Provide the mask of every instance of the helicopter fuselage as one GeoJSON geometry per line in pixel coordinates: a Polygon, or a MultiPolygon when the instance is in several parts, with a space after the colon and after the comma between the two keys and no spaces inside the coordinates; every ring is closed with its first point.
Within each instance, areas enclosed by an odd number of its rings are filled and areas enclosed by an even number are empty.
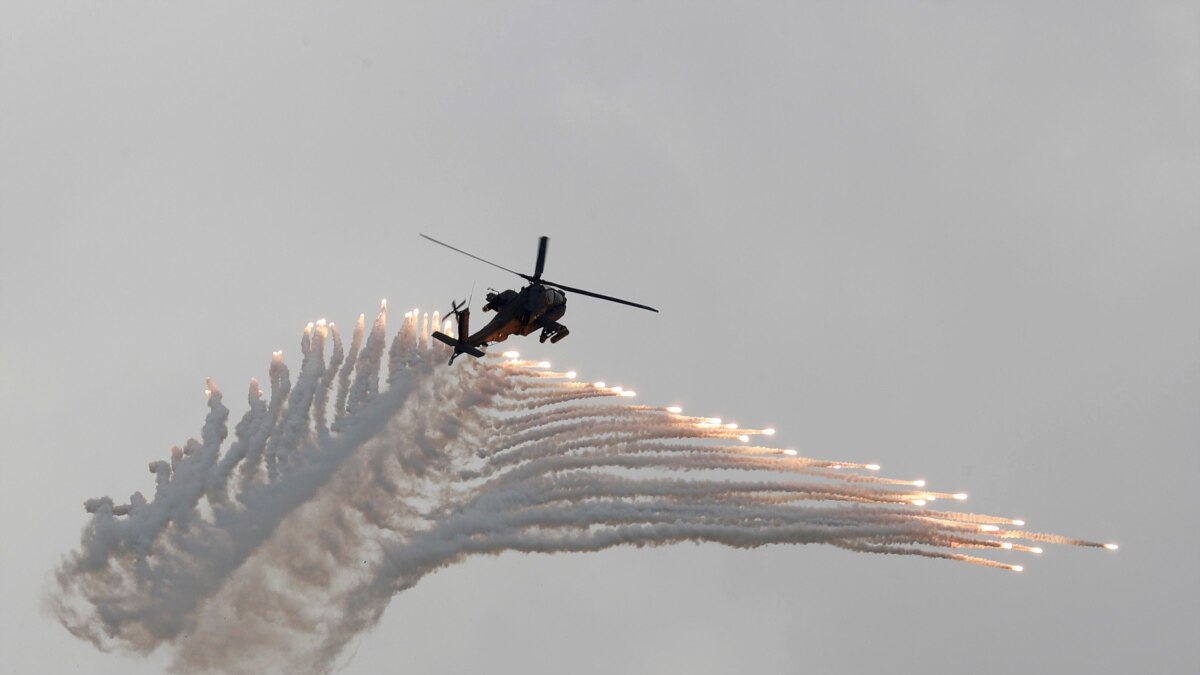
{"type": "Polygon", "coordinates": [[[528,335],[537,330],[543,330],[542,341],[548,338],[553,342],[560,340],[570,331],[557,321],[566,314],[566,296],[557,289],[539,284],[530,284],[519,291],[507,290],[498,293],[492,292],[487,294],[483,311],[495,311],[496,315],[481,329],[468,337],[466,341],[469,345],[477,347],[502,341],[511,335],[528,335]]]}

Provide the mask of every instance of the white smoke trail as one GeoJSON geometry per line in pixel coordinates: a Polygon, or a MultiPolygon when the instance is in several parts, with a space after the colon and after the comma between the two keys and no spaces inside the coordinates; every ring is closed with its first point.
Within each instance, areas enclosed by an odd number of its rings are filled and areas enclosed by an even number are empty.
{"type": "Polygon", "coordinates": [[[150,463],[157,483],[153,500],[136,493],[120,506],[108,497],[86,500],[89,520],[79,550],[64,558],[47,603],[71,632],[101,647],[147,652],[168,644],[178,672],[328,672],[348,641],[376,623],[392,597],[434,570],[473,555],[517,551],[550,553],[595,551],[614,546],[709,542],[744,548],[780,543],[824,543],[855,551],[940,558],[1019,571],[1021,566],[960,552],[1040,553],[1021,541],[1089,546],[1102,544],[1015,529],[1020,520],[921,507],[929,500],[962,500],[966,495],[927,491],[923,482],[875,477],[873,465],[798,457],[793,450],[721,443],[768,433],[666,409],[604,400],[632,395],[600,383],[582,383],[534,362],[492,357],[444,366],[449,350],[428,336],[441,320],[412,310],[387,352],[387,388],[378,386],[387,330],[385,304],[364,343],[365,321],[360,316],[347,351],[334,325],[320,321],[304,329],[302,362],[294,387],[279,352],[271,360],[269,400],[252,380],[247,411],[234,428],[234,439],[222,456],[229,412],[212,382],[201,437],[172,450],[171,460],[150,463]],[[228,481],[239,465],[241,482],[228,481]]]}
{"type": "Polygon", "coordinates": [[[334,429],[336,429],[347,413],[347,404],[351,382],[351,377],[356,367],[356,362],[363,341],[365,325],[365,315],[359,314],[352,336],[351,346],[338,379],[338,392],[335,405],[334,429]]]}
{"type": "MultiPolygon", "coordinates": [[[[316,425],[316,431],[323,440],[327,439],[329,431],[327,420],[328,399],[339,370],[345,358],[344,348],[339,331],[333,323],[329,323],[327,327],[328,333],[332,338],[333,343],[330,361],[317,391],[313,405],[313,415],[316,425]]],[[[325,321],[323,319],[317,322],[318,330],[326,330],[325,321]]]]}

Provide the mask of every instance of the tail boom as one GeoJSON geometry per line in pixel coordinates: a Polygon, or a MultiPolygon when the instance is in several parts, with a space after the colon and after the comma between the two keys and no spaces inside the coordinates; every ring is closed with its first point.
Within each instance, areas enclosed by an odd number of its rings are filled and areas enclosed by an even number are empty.
{"type": "Polygon", "coordinates": [[[478,358],[484,356],[484,352],[477,348],[460,339],[452,338],[439,331],[436,331],[431,334],[434,338],[454,348],[455,352],[454,356],[465,353],[478,358]]]}
{"type": "Polygon", "coordinates": [[[469,335],[469,307],[460,310],[460,304],[452,304],[458,325],[458,335],[464,337],[456,339],[438,331],[432,332],[432,337],[452,347],[454,351],[448,363],[452,364],[455,358],[461,354],[465,353],[477,358],[484,356],[484,352],[469,343],[465,337],[469,335]]]}

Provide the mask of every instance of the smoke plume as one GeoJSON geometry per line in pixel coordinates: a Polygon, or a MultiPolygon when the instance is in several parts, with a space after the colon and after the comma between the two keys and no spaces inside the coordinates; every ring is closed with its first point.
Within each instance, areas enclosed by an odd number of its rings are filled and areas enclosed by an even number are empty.
{"type": "Polygon", "coordinates": [[[1019,520],[932,508],[935,502],[956,504],[967,496],[926,490],[923,481],[880,478],[874,465],[811,458],[752,442],[773,430],[749,429],[669,408],[631,404],[634,394],[507,354],[445,365],[448,350],[428,336],[440,321],[410,311],[390,347],[386,346],[386,304],[370,328],[360,316],[347,346],[335,325],[322,320],[305,328],[295,382],[280,352],[270,360],[268,392],[251,380],[244,412],[227,447],[229,411],[215,383],[208,382],[208,412],[199,435],[148,466],[156,482],[151,499],[135,492],[123,505],[106,496],[84,502],[90,516],[79,549],[65,557],[47,602],[66,629],[101,648],[147,653],[165,645],[178,672],[329,672],[349,640],[375,625],[392,598],[435,570],[476,555],[515,551],[547,553],[596,551],[615,546],[713,542],[733,547],[818,543],[860,552],[920,556],[1019,571],[1023,568],[986,555],[1041,551],[1029,542],[1097,546],[1101,544],[1024,531],[1019,520]]]}

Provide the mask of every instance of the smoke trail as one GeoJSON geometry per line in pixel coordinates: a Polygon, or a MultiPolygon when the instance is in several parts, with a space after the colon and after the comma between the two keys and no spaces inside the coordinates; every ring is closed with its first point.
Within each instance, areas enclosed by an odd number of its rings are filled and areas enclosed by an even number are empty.
{"type": "MultiPolygon", "coordinates": [[[[345,358],[344,348],[339,331],[333,323],[327,325],[328,334],[332,337],[333,345],[329,364],[322,378],[320,386],[316,393],[313,405],[313,416],[316,423],[317,432],[323,440],[328,438],[327,408],[329,396],[335,380],[338,376],[339,370],[345,358]]],[[[325,320],[321,319],[317,323],[318,331],[326,330],[325,320]]]]}
{"type": "Polygon", "coordinates": [[[335,405],[334,429],[337,429],[347,413],[347,404],[351,382],[351,377],[356,367],[356,362],[362,345],[365,327],[365,315],[359,314],[352,336],[351,346],[338,379],[338,392],[335,405]]]}
{"type": "Polygon", "coordinates": [[[1099,543],[1024,531],[1010,518],[925,508],[933,500],[960,501],[966,494],[927,491],[923,481],[879,478],[874,465],[799,457],[795,451],[749,444],[750,437],[772,434],[666,408],[620,403],[634,392],[576,379],[508,353],[446,366],[447,350],[428,336],[441,319],[411,311],[387,352],[387,387],[379,386],[386,336],[386,304],[368,333],[360,316],[347,351],[335,327],[322,321],[306,326],[301,344],[302,361],[294,386],[280,352],[271,357],[269,400],[252,380],[247,407],[223,456],[229,413],[216,386],[209,382],[208,412],[199,436],[150,466],[156,485],[152,500],[135,492],[125,505],[105,496],[84,502],[90,515],[79,549],[65,557],[47,602],[68,631],[101,647],[146,653],[168,644],[178,672],[328,672],[349,640],[377,623],[391,598],[431,572],[474,555],[516,551],[549,553],[598,551],[612,546],[712,542],[743,549],[778,543],[820,543],[860,552],[930,557],[1019,571],[1022,566],[962,552],[1041,553],[1035,543],[1104,547],[1099,543]],[[241,481],[228,480],[240,466],[241,481]]]}

